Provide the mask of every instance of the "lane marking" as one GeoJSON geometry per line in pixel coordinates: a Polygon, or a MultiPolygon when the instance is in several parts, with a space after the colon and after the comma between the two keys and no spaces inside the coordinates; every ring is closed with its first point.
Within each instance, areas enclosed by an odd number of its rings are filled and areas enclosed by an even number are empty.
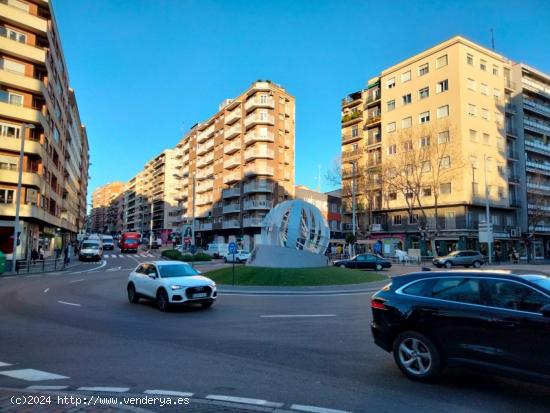
{"type": "Polygon", "coordinates": [[[146,390],[145,389],[144,394],[163,395],[170,396],[187,397],[191,397],[195,394],[193,393],[183,392],[167,390],[158,390],[154,389],[152,390],[146,390]]]}
{"type": "Polygon", "coordinates": [[[32,274],[34,275],[29,275],[25,276],[25,278],[29,278],[40,277],[43,275],[41,274],[32,274]]]}
{"type": "Polygon", "coordinates": [[[37,385],[32,385],[25,388],[28,390],[64,390],[69,388],[69,386],[57,386],[37,385]]]}
{"type": "Polygon", "coordinates": [[[58,301],[60,300],[56,301],[61,304],[73,306],[76,306],[81,307],[81,305],[76,303],[72,303],[63,301],[58,301]]]}
{"type": "Polygon", "coordinates": [[[47,288],[42,292],[47,293],[48,292],[50,288],[47,288]]]}
{"type": "Polygon", "coordinates": [[[335,296],[341,296],[364,295],[371,294],[380,290],[383,287],[379,287],[381,288],[366,291],[366,290],[355,292],[351,291],[347,293],[332,293],[328,291],[324,293],[294,292],[296,293],[275,293],[277,292],[270,293],[257,291],[251,292],[235,292],[225,291],[220,288],[219,293],[230,296],[255,296],[278,297],[276,296],[285,297],[312,297],[335,296]]]}
{"type": "Polygon", "coordinates": [[[108,254],[104,254],[104,258],[109,258],[109,255],[108,254]]]}
{"type": "Polygon", "coordinates": [[[73,280],[68,283],[75,283],[80,282],[86,280],[84,279],[80,279],[76,280],[73,280]]]}
{"type": "Polygon", "coordinates": [[[351,412],[340,410],[331,409],[314,406],[305,405],[293,404],[290,408],[294,410],[303,411],[303,412],[320,413],[351,413],[351,412]]]}
{"type": "Polygon", "coordinates": [[[84,391],[88,391],[107,392],[116,392],[118,393],[127,392],[131,389],[128,388],[118,387],[80,387],[76,390],[84,391]]]}
{"type": "Polygon", "coordinates": [[[99,267],[98,265],[98,267],[86,270],[75,272],[69,273],[72,274],[76,274],[85,273],[97,270],[102,268],[106,266],[107,263],[104,259],[99,267]]]}
{"type": "Polygon", "coordinates": [[[125,258],[123,254],[119,254],[120,259],[121,258],[125,258]]]}
{"type": "Polygon", "coordinates": [[[258,399],[238,397],[231,396],[215,395],[206,395],[206,399],[231,402],[239,403],[250,404],[268,407],[273,407],[275,408],[284,406],[283,403],[279,403],[258,399]]]}
{"type": "Polygon", "coordinates": [[[282,314],[280,315],[261,315],[260,318],[299,318],[318,317],[336,317],[336,314],[288,314],[286,315],[282,314]]]}
{"type": "Polygon", "coordinates": [[[2,367],[11,366],[11,365],[10,363],[0,362],[0,367],[2,367]]]}
{"type": "Polygon", "coordinates": [[[147,253],[147,256],[149,257],[153,257],[155,256],[149,253],[147,253]]]}
{"type": "Polygon", "coordinates": [[[121,267],[119,266],[117,267],[115,267],[107,269],[106,272],[111,272],[120,271],[121,267]]]}
{"type": "Polygon", "coordinates": [[[69,377],[38,370],[32,369],[21,369],[19,370],[0,371],[0,375],[4,375],[10,377],[23,380],[30,381],[55,380],[60,379],[68,379],[69,377]]]}

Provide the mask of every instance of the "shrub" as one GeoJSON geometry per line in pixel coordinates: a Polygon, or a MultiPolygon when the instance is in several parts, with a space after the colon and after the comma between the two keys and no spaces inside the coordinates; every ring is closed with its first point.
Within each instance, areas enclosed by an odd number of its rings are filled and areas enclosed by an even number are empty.
{"type": "Polygon", "coordinates": [[[162,252],[162,256],[172,260],[181,260],[181,254],[179,251],[175,250],[166,250],[162,252]]]}
{"type": "Polygon", "coordinates": [[[193,255],[189,254],[182,254],[179,259],[182,261],[186,262],[190,262],[194,261],[194,259],[193,255]]]}
{"type": "Polygon", "coordinates": [[[193,259],[195,261],[211,261],[212,259],[212,257],[208,254],[201,252],[194,254],[193,259]]]}

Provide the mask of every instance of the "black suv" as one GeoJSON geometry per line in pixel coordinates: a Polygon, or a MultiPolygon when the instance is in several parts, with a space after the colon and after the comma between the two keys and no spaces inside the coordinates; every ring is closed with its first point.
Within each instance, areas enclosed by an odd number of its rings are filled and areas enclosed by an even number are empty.
{"type": "Polygon", "coordinates": [[[504,271],[463,270],[424,272],[393,277],[392,282],[374,295],[371,302],[373,317],[371,328],[375,343],[392,354],[398,366],[405,375],[414,380],[427,381],[437,378],[445,366],[464,365],[518,378],[530,379],[540,383],[550,384],[550,277],[543,275],[519,275],[504,271]]]}

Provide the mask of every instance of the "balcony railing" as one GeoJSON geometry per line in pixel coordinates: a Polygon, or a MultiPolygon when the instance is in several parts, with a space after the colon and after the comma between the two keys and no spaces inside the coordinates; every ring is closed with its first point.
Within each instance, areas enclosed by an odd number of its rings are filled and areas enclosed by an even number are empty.
{"type": "Polygon", "coordinates": [[[265,165],[249,164],[245,169],[245,174],[252,175],[274,175],[274,171],[273,167],[265,165]]]}
{"type": "Polygon", "coordinates": [[[242,112],[240,108],[238,108],[228,113],[225,117],[225,123],[229,125],[230,124],[241,118],[242,114],[242,112]]]}
{"type": "Polygon", "coordinates": [[[264,217],[251,217],[247,218],[244,218],[243,221],[243,227],[258,227],[262,226],[263,218],[264,217]]]}
{"type": "Polygon", "coordinates": [[[550,163],[535,162],[527,160],[526,165],[528,168],[539,169],[547,171],[550,171],[550,163]]]}
{"type": "Polygon", "coordinates": [[[224,189],[223,188],[222,195],[223,198],[240,197],[240,188],[236,187],[237,188],[232,188],[224,189]]]}
{"type": "Polygon", "coordinates": [[[362,113],[364,112],[357,110],[359,111],[356,111],[350,112],[342,116],[342,121],[341,119],[342,124],[344,124],[354,120],[362,118],[362,113]]]}
{"type": "Polygon", "coordinates": [[[273,192],[274,188],[274,187],[273,183],[267,182],[248,182],[250,183],[245,183],[244,188],[244,193],[263,192],[269,192],[267,193],[273,192]]]}
{"type": "Polygon", "coordinates": [[[274,133],[269,131],[261,130],[263,131],[255,130],[255,129],[245,134],[244,142],[248,145],[249,144],[256,142],[274,142],[275,138],[274,133]]]}
{"type": "Polygon", "coordinates": [[[550,116],[550,106],[540,104],[528,99],[524,99],[524,104],[529,107],[548,116],[550,116]]]}
{"type": "Polygon", "coordinates": [[[256,124],[263,124],[274,125],[275,121],[273,115],[268,115],[261,113],[259,113],[255,112],[245,118],[245,125],[247,128],[256,124]]]}
{"type": "Polygon", "coordinates": [[[239,181],[241,179],[241,175],[239,171],[235,171],[235,172],[224,174],[224,175],[223,179],[225,184],[239,181]]]}
{"type": "Polygon", "coordinates": [[[240,150],[241,146],[241,144],[240,140],[236,140],[229,143],[226,143],[224,146],[224,153],[226,154],[230,154],[240,150]]]}
{"type": "Polygon", "coordinates": [[[238,212],[242,209],[241,208],[239,203],[233,203],[231,204],[227,204],[223,206],[223,213],[233,213],[238,212]]]}
{"type": "Polygon", "coordinates": [[[240,154],[236,154],[238,155],[232,156],[224,160],[224,168],[229,169],[235,168],[241,164],[241,158],[240,154]]]}
{"type": "Polygon", "coordinates": [[[266,95],[261,95],[263,96],[255,96],[250,99],[247,100],[245,104],[245,110],[248,111],[254,108],[259,107],[274,108],[275,104],[273,98],[266,95]]]}
{"type": "Polygon", "coordinates": [[[261,210],[270,209],[273,207],[273,202],[270,200],[249,200],[244,202],[243,207],[244,210],[252,210],[257,209],[261,210]]]}
{"type": "Polygon", "coordinates": [[[524,127],[529,127],[545,134],[550,134],[550,124],[548,124],[541,122],[534,121],[526,118],[524,118],[524,127]]]}
{"type": "Polygon", "coordinates": [[[342,143],[346,143],[355,141],[361,139],[362,137],[360,133],[356,133],[358,134],[346,134],[342,135],[342,143]]]}
{"type": "Polygon", "coordinates": [[[529,146],[537,149],[541,151],[546,152],[549,154],[550,154],[550,146],[538,141],[526,139],[525,142],[526,146],[529,146]]]}
{"type": "Polygon", "coordinates": [[[224,134],[225,139],[231,139],[234,137],[239,135],[242,131],[242,127],[240,123],[237,123],[229,128],[225,129],[224,134]]]}
{"type": "Polygon", "coordinates": [[[247,150],[246,150],[244,156],[245,154],[245,160],[248,161],[254,159],[258,159],[262,158],[267,159],[274,159],[275,154],[273,150],[266,148],[251,148],[247,150]]]}
{"type": "Polygon", "coordinates": [[[197,146],[197,154],[199,155],[204,154],[213,149],[214,145],[214,140],[212,139],[205,143],[197,146]]]}
{"type": "Polygon", "coordinates": [[[342,158],[344,159],[348,159],[357,156],[359,156],[364,152],[360,149],[354,149],[356,150],[352,150],[344,151],[342,153],[342,158]]]}
{"type": "Polygon", "coordinates": [[[223,223],[223,228],[225,229],[236,228],[240,228],[240,221],[238,220],[224,220],[223,223]]]}
{"type": "Polygon", "coordinates": [[[366,121],[366,125],[370,125],[381,121],[381,117],[378,115],[376,116],[368,117],[366,121]]]}

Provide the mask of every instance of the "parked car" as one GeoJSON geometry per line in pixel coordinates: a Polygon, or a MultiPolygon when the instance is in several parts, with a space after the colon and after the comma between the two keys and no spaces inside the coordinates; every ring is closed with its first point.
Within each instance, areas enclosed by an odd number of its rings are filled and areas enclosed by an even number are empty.
{"type": "Polygon", "coordinates": [[[249,251],[240,250],[239,249],[235,255],[228,253],[224,256],[224,262],[228,263],[229,262],[233,262],[233,258],[236,263],[243,263],[247,261],[250,258],[251,254],[249,251]]]}
{"type": "Polygon", "coordinates": [[[99,240],[91,239],[83,241],[80,247],[79,254],[79,260],[81,261],[92,260],[99,261],[102,259],[103,253],[102,245],[99,240]]]}
{"type": "Polygon", "coordinates": [[[338,260],[333,262],[333,265],[342,268],[370,269],[381,270],[384,268],[391,268],[392,265],[390,261],[376,254],[367,253],[365,254],[360,254],[345,260],[338,260]]]}
{"type": "Polygon", "coordinates": [[[371,305],[373,318],[371,326],[372,335],[376,344],[393,355],[396,364],[405,375],[413,380],[428,381],[436,379],[444,367],[457,365],[484,369],[493,372],[531,379],[539,382],[550,383],[550,283],[550,277],[543,275],[520,275],[505,271],[462,270],[458,271],[439,271],[415,273],[393,277],[391,283],[373,295],[371,305]]]}
{"type": "Polygon", "coordinates": [[[154,261],[140,264],[136,269],[129,274],[127,285],[128,300],[132,303],[138,303],[141,298],[153,299],[160,311],[167,311],[170,305],[181,305],[200,304],[204,308],[209,308],[215,301],[217,297],[217,291],[215,281],[203,276],[189,264],[178,261],[154,261]]]}
{"type": "Polygon", "coordinates": [[[471,266],[475,268],[480,268],[485,261],[485,257],[480,252],[471,250],[466,250],[462,251],[455,251],[445,256],[437,257],[433,258],[433,264],[438,267],[452,268],[454,266],[463,266],[467,268],[471,266]]]}

